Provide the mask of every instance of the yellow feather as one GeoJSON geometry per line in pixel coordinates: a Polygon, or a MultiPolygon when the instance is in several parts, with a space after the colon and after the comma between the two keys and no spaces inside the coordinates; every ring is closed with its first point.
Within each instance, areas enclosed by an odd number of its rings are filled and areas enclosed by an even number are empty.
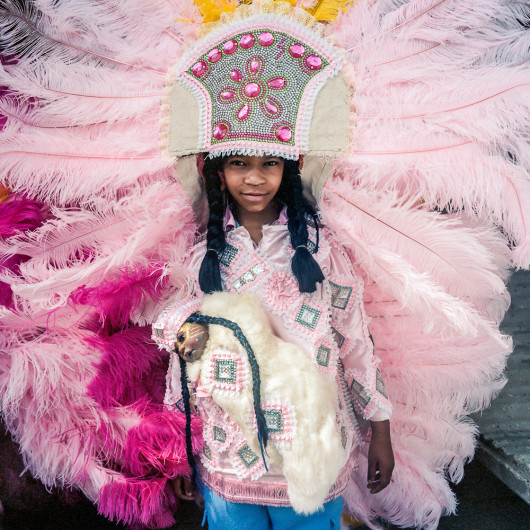
{"type": "Polygon", "coordinates": [[[317,0],[316,5],[312,8],[307,10],[318,20],[327,22],[336,20],[339,14],[348,10],[348,6],[354,2],[351,0],[317,0]]]}
{"type": "Polygon", "coordinates": [[[7,188],[0,184],[0,203],[6,201],[9,195],[9,192],[7,188]]]}
{"type": "Polygon", "coordinates": [[[229,12],[233,12],[242,2],[238,0],[195,0],[195,3],[199,8],[204,17],[203,22],[205,23],[218,21],[222,13],[229,12]]]}

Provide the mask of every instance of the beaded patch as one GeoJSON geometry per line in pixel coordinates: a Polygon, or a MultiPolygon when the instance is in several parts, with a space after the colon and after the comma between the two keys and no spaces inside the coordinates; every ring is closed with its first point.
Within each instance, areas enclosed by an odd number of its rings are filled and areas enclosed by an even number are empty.
{"type": "Polygon", "coordinates": [[[242,439],[233,449],[231,452],[231,459],[237,474],[240,479],[247,479],[256,480],[265,473],[265,469],[262,458],[250,447],[246,440],[242,439]]]}
{"type": "Polygon", "coordinates": [[[300,309],[296,318],[296,321],[300,324],[312,330],[315,329],[321,316],[321,312],[305,304],[303,304],[300,309]]]}
{"type": "Polygon", "coordinates": [[[343,286],[331,281],[328,282],[330,288],[331,300],[331,305],[335,308],[343,310],[347,308],[349,302],[354,288],[347,286],[343,286]]]}
{"type": "Polygon", "coordinates": [[[335,342],[339,350],[339,355],[342,359],[350,350],[351,340],[346,332],[340,327],[335,323],[331,328],[332,335],[335,342]]]}
{"type": "Polygon", "coordinates": [[[214,440],[222,444],[226,442],[227,438],[227,434],[225,430],[220,427],[216,425],[214,425],[213,430],[213,436],[214,440]]]}
{"type": "Polygon", "coordinates": [[[341,426],[341,443],[344,450],[346,448],[347,440],[346,430],[344,426],[341,426]]]}
{"type": "Polygon", "coordinates": [[[227,268],[231,266],[239,251],[239,249],[232,245],[227,242],[223,252],[219,255],[219,260],[222,265],[227,268]]]}
{"type": "MultiPolygon", "coordinates": [[[[296,420],[294,408],[290,405],[276,400],[262,400],[261,405],[268,430],[269,440],[277,446],[288,446],[294,437],[296,429],[296,420]]],[[[257,432],[256,416],[252,415],[252,420],[254,431],[257,432]]]]}
{"type": "Polygon", "coordinates": [[[353,378],[350,387],[354,395],[363,409],[366,409],[371,400],[370,396],[363,385],[353,378]]]}
{"type": "Polygon", "coordinates": [[[387,394],[386,393],[386,389],[379,369],[377,369],[376,372],[376,390],[386,398],[388,398],[387,394]]]}
{"type": "Polygon", "coordinates": [[[233,291],[238,292],[242,292],[249,288],[250,284],[254,284],[257,280],[264,277],[268,271],[268,268],[263,260],[256,258],[248,267],[248,268],[244,273],[240,273],[233,279],[229,279],[228,283],[233,291]]]}
{"type": "Polygon", "coordinates": [[[231,393],[241,393],[243,389],[249,385],[249,373],[246,360],[239,353],[218,349],[211,354],[206,367],[203,371],[203,385],[207,387],[211,385],[215,389],[227,391],[231,393]]]}
{"type": "Polygon", "coordinates": [[[326,338],[322,338],[317,341],[314,348],[313,359],[320,371],[332,375],[334,374],[336,369],[337,347],[334,343],[326,338]]]}

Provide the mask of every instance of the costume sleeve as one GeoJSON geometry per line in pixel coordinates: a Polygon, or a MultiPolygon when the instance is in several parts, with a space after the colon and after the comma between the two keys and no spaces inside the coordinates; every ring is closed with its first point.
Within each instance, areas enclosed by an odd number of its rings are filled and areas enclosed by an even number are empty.
{"type": "Polygon", "coordinates": [[[152,326],[152,338],[158,346],[170,352],[170,360],[166,380],[165,404],[170,407],[175,406],[179,407],[181,396],[180,367],[174,346],[179,329],[189,316],[198,310],[202,303],[204,295],[199,286],[197,273],[200,268],[200,264],[204,255],[204,244],[193,248],[185,264],[189,272],[189,287],[185,296],[177,296],[173,303],[163,310],[152,326]]]}
{"type": "Polygon", "coordinates": [[[374,345],[368,329],[369,319],[365,313],[363,298],[364,287],[362,279],[354,273],[352,263],[346,252],[337,245],[332,245],[329,257],[330,261],[329,272],[327,279],[331,300],[331,320],[332,332],[339,349],[339,356],[343,365],[346,379],[355,407],[364,418],[374,421],[382,421],[390,418],[392,407],[386,393],[382,377],[378,367],[379,360],[374,353],[374,345]]]}

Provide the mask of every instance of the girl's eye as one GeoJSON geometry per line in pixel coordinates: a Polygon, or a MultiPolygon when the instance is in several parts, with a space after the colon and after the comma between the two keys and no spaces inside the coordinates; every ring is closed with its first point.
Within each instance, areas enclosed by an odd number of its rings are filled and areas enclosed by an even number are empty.
{"type": "Polygon", "coordinates": [[[229,165],[236,166],[243,166],[244,164],[244,162],[240,160],[231,160],[230,162],[229,160],[229,165]]]}

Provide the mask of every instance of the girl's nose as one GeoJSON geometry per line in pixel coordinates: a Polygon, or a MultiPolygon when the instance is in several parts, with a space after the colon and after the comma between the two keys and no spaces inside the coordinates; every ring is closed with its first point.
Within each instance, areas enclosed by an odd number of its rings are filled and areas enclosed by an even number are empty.
{"type": "Polygon", "coordinates": [[[266,180],[264,176],[259,169],[250,169],[245,175],[244,181],[247,184],[255,185],[263,183],[266,180]]]}

